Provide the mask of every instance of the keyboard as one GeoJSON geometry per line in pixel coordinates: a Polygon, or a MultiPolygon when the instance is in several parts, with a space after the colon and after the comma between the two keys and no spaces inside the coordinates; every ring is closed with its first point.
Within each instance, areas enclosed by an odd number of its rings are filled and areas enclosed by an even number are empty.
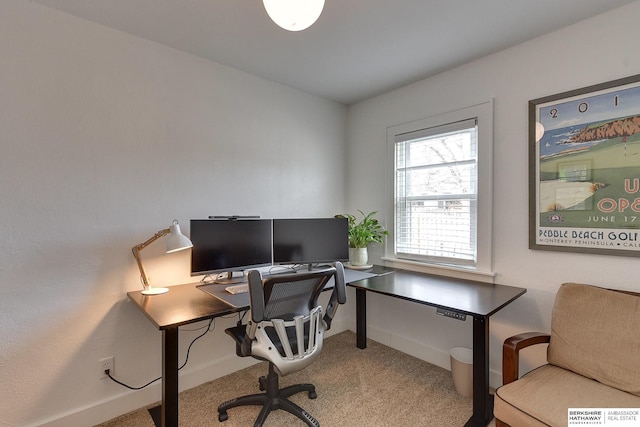
{"type": "Polygon", "coordinates": [[[225,287],[225,291],[226,291],[233,295],[248,292],[248,283],[244,283],[242,284],[234,285],[225,287]]]}

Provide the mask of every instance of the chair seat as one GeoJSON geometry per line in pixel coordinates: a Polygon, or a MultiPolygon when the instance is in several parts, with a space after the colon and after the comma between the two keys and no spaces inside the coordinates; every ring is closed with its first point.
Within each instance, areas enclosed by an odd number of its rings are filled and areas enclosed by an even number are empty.
{"type": "MultiPolygon", "coordinates": [[[[230,336],[236,341],[236,354],[241,357],[253,356],[249,352],[249,348],[245,352],[242,348],[245,339],[246,333],[246,329],[245,325],[241,325],[226,329],[225,332],[230,336]]],[[[273,343],[280,354],[284,356],[285,354],[282,343],[278,340],[272,338],[273,343]]],[[[308,341],[308,326],[304,331],[304,335],[305,345],[308,341]]],[[[291,330],[286,331],[289,335],[293,335],[295,331],[291,330]]],[[[267,333],[272,336],[276,333],[267,333]]],[[[267,359],[256,357],[262,360],[266,360],[267,359]]]]}
{"type": "Polygon", "coordinates": [[[512,426],[525,427],[558,426],[568,425],[568,415],[567,408],[640,408],[640,397],[624,392],[562,368],[547,364],[540,367],[524,375],[517,381],[504,385],[496,390],[494,406],[494,414],[496,418],[512,426]],[[581,391],[576,394],[575,390],[581,391]]]}

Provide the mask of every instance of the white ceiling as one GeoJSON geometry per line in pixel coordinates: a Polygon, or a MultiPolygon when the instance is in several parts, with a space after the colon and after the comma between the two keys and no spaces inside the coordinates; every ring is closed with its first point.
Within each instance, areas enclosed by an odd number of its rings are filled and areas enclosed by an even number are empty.
{"type": "Polygon", "coordinates": [[[326,0],[324,11],[317,22],[309,29],[299,32],[286,32],[271,21],[260,0],[29,0],[147,39],[184,51],[347,105],[422,79],[631,2],[636,0],[326,0]]]}

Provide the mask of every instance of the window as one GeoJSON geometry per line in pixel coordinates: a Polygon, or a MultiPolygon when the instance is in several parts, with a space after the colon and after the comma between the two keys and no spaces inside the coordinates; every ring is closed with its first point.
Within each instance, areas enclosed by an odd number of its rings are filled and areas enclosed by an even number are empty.
{"type": "Polygon", "coordinates": [[[492,103],[486,103],[438,116],[388,128],[389,154],[393,181],[389,197],[392,201],[389,218],[393,218],[392,236],[387,247],[387,258],[430,265],[469,269],[491,272],[491,210],[492,103]]]}
{"type": "Polygon", "coordinates": [[[395,246],[397,257],[423,259],[428,261],[475,266],[476,261],[477,173],[477,126],[475,119],[395,136],[395,246]]]}

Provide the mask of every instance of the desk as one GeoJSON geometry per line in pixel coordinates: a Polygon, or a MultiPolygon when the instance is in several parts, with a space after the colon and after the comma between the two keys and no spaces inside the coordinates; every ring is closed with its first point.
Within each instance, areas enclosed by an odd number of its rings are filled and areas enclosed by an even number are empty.
{"type": "MultiPolygon", "coordinates": [[[[141,291],[127,292],[128,297],[162,333],[162,403],[159,418],[156,413],[152,413],[156,425],[178,427],[178,368],[179,364],[178,357],[179,349],[178,330],[180,326],[247,310],[249,306],[249,298],[247,293],[243,301],[234,306],[197,288],[202,283],[194,283],[182,285],[172,286],[167,294],[143,296],[141,291]]],[[[360,280],[364,277],[369,277],[376,272],[370,273],[346,270],[345,277],[346,282],[360,280]]]]}
{"type": "MultiPolygon", "coordinates": [[[[366,348],[366,292],[370,291],[423,304],[454,310],[473,316],[474,384],[473,415],[467,426],[486,425],[493,412],[493,403],[489,396],[489,317],[526,292],[523,288],[489,284],[435,276],[375,266],[370,272],[378,276],[362,279],[363,273],[345,269],[345,279],[348,285],[356,289],[357,344],[359,348],[366,348]]],[[[248,309],[248,295],[246,306],[232,306],[197,288],[198,283],[171,286],[169,293],[159,295],[145,296],[140,291],[128,292],[128,297],[162,333],[162,401],[159,425],[178,427],[178,330],[180,326],[243,311],[248,309]]]]}
{"type": "Polygon", "coordinates": [[[473,414],[465,426],[485,426],[493,417],[493,399],[489,392],[489,317],[525,293],[527,289],[444,277],[400,270],[397,270],[391,274],[384,274],[348,284],[356,289],[356,324],[357,344],[358,348],[366,348],[366,292],[371,292],[458,312],[473,317],[473,414]]]}
{"type": "Polygon", "coordinates": [[[246,308],[235,308],[214,297],[196,288],[197,283],[171,286],[169,293],[158,295],[143,296],[140,291],[128,292],[128,296],[156,327],[162,331],[162,404],[160,408],[160,423],[161,427],[170,426],[178,427],[178,352],[178,328],[184,325],[245,310],[246,308]]]}

